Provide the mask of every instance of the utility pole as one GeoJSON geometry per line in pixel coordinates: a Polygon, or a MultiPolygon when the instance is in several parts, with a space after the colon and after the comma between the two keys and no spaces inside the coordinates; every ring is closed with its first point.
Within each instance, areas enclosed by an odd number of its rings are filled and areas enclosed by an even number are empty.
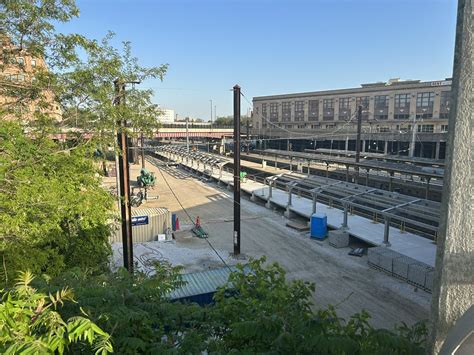
{"type": "Polygon", "coordinates": [[[250,138],[249,131],[249,119],[247,115],[246,124],[246,132],[247,148],[247,154],[249,154],[250,147],[250,143],[249,136],[250,138]]]}
{"type": "Polygon", "coordinates": [[[212,130],[213,118],[213,103],[211,98],[210,103],[210,120],[211,128],[212,130]]]}
{"type": "MultiPolygon", "coordinates": [[[[361,148],[360,143],[361,137],[362,117],[362,106],[360,105],[358,106],[357,119],[357,128],[356,145],[356,149],[355,162],[358,164],[360,160],[360,152],[361,148]]],[[[358,184],[359,172],[359,166],[356,166],[356,184],[358,184]]]]}
{"type": "Polygon", "coordinates": [[[145,169],[145,161],[144,144],[144,136],[142,131],[141,136],[141,157],[142,165],[142,169],[145,169]]]}
{"type": "Polygon", "coordinates": [[[240,210],[240,109],[241,89],[239,85],[235,85],[233,88],[234,120],[234,207],[234,231],[233,236],[234,256],[238,256],[240,253],[240,236],[241,232],[240,210]]]}
{"type": "Polygon", "coordinates": [[[188,129],[189,117],[186,117],[186,143],[187,153],[189,153],[189,134],[188,129]]]}
{"type": "Polygon", "coordinates": [[[415,111],[413,118],[412,133],[411,142],[409,148],[409,158],[413,158],[415,154],[416,135],[417,125],[416,117],[416,113],[415,111]]]}
{"type": "MultiPolygon", "coordinates": [[[[121,202],[120,208],[121,212],[121,225],[123,249],[123,257],[124,267],[131,273],[133,273],[133,255],[132,232],[131,216],[130,193],[129,175],[128,156],[128,141],[126,133],[126,128],[127,124],[125,119],[120,119],[117,123],[118,128],[117,137],[118,146],[120,150],[119,163],[119,169],[120,183],[119,190],[121,202]]],[[[124,104],[123,97],[125,89],[125,84],[118,79],[114,80],[115,92],[115,105],[119,106],[124,104]]]]}

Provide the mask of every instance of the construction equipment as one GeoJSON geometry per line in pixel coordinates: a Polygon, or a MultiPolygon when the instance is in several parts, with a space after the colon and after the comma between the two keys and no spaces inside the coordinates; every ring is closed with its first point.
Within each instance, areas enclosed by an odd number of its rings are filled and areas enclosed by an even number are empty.
{"type": "Polygon", "coordinates": [[[155,185],[156,178],[154,174],[154,173],[151,172],[144,168],[143,167],[140,171],[140,176],[137,177],[138,186],[148,188],[146,187],[151,187],[155,185]]]}

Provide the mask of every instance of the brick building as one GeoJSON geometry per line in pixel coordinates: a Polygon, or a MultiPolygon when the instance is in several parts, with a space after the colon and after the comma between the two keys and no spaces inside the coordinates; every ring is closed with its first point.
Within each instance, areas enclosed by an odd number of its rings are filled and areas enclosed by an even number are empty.
{"type": "Polygon", "coordinates": [[[38,87],[36,77],[42,73],[47,73],[47,67],[45,61],[41,58],[31,56],[25,49],[21,49],[14,45],[7,36],[0,34],[0,111],[1,119],[14,120],[29,121],[34,119],[34,113],[38,111],[51,116],[57,120],[61,120],[61,110],[57,102],[55,102],[54,95],[50,90],[38,87]]]}

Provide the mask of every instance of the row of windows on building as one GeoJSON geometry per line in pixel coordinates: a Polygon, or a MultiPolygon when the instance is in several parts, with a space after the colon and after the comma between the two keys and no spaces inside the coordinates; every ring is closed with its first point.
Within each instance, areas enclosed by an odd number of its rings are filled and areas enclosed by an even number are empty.
{"type": "MultiPolygon", "coordinates": [[[[416,118],[432,118],[435,92],[422,92],[417,94],[416,99],[416,118]]],[[[282,121],[291,121],[292,111],[292,105],[294,108],[294,121],[303,121],[305,116],[304,101],[300,100],[295,102],[285,101],[281,103],[282,111],[282,121]]],[[[409,111],[411,100],[411,94],[396,94],[394,104],[395,110],[394,115],[394,119],[410,119],[409,111]]],[[[378,95],[374,97],[374,118],[381,120],[388,119],[389,95],[378,95]]],[[[354,98],[346,97],[338,99],[339,111],[339,119],[344,120],[349,120],[352,116],[350,105],[354,98]]],[[[334,120],[334,112],[335,98],[322,99],[323,120],[334,120]]],[[[441,107],[440,118],[448,118],[450,102],[450,92],[444,90],[441,94],[441,107]]],[[[313,120],[319,118],[319,112],[320,100],[308,100],[308,119],[313,120]]],[[[370,96],[356,97],[356,107],[362,106],[363,112],[363,119],[367,119],[369,115],[369,111],[368,113],[370,96]]],[[[279,103],[269,103],[269,117],[271,121],[277,121],[279,113],[279,103]]],[[[262,107],[262,117],[267,118],[267,104],[263,102],[262,107]]],[[[255,114],[259,114],[257,106],[255,114]]]]}
{"type": "Polygon", "coordinates": [[[19,73],[17,74],[4,74],[0,76],[1,79],[15,83],[21,83],[28,82],[35,83],[38,79],[34,76],[19,73]]]}
{"type": "MultiPolygon", "coordinates": [[[[26,65],[26,61],[24,57],[15,57],[8,59],[8,61],[11,64],[22,66],[26,65]]],[[[37,60],[32,58],[29,58],[29,60],[31,67],[36,67],[37,63],[37,60]]],[[[5,62],[5,56],[4,59],[3,58],[2,62],[5,62]]]]}
{"type": "MultiPolygon", "coordinates": [[[[375,126],[370,128],[370,132],[377,133],[398,133],[402,134],[412,132],[412,125],[410,124],[408,125],[384,126],[375,126]]],[[[336,128],[336,125],[332,124],[327,124],[323,125],[319,124],[284,124],[280,123],[275,126],[287,129],[323,129],[328,130],[336,128]]],[[[435,125],[431,124],[422,124],[416,126],[417,133],[435,133],[435,125]]],[[[436,132],[439,133],[446,133],[448,130],[448,125],[440,125],[436,132]]]]}

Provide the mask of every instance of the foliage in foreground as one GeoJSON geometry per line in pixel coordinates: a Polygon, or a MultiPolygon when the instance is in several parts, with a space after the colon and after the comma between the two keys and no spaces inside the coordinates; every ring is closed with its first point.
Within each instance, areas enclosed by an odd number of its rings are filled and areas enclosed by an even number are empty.
{"type": "Polygon", "coordinates": [[[5,354],[35,354],[64,353],[71,344],[80,344],[84,350],[101,354],[111,353],[113,350],[109,335],[87,318],[83,316],[74,316],[65,321],[58,312],[59,307],[63,306],[66,301],[74,302],[72,290],[65,288],[59,290],[54,294],[47,295],[39,292],[30,285],[33,279],[31,272],[21,273],[14,288],[7,292],[1,292],[2,300],[0,304],[0,353],[5,354]]]}
{"type": "Polygon", "coordinates": [[[228,286],[218,291],[213,305],[202,307],[195,304],[170,302],[166,296],[170,290],[181,284],[177,269],[166,264],[158,266],[156,275],[148,277],[142,274],[132,277],[123,271],[113,274],[94,276],[74,270],[47,286],[52,292],[65,283],[77,290],[78,304],[69,304],[60,311],[65,318],[76,313],[81,308],[90,315],[91,319],[112,336],[116,351],[121,354],[152,353],[198,353],[205,351],[212,353],[333,354],[422,354],[427,330],[422,322],[412,327],[403,326],[392,331],[373,328],[369,323],[370,316],[364,311],[354,315],[347,321],[338,317],[334,307],[314,311],[310,301],[314,285],[299,281],[287,282],[283,268],[276,264],[265,265],[265,259],[254,260],[231,275],[228,286]]]}
{"type": "Polygon", "coordinates": [[[32,139],[26,135],[18,124],[0,120],[0,213],[0,285],[8,285],[18,270],[30,270],[36,274],[44,273],[54,276],[73,266],[106,268],[110,247],[108,243],[109,228],[108,221],[113,198],[100,186],[100,180],[95,175],[97,170],[91,159],[87,158],[84,149],[61,150],[61,146],[47,137],[41,136],[32,139]]]}

